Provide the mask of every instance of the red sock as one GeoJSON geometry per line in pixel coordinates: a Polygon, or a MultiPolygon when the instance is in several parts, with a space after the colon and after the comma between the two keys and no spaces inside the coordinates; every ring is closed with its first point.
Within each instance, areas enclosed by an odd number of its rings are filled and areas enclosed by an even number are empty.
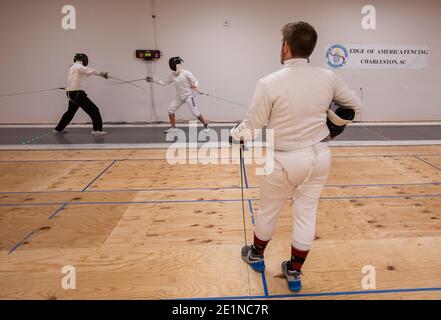
{"type": "Polygon", "coordinates": [[[269,241],[265,241],[261,240],[254,234],[254,242],[252,248],[252,253],[255,255],[263,256],[265,249],[269,241]]]}
{"type": "Polygon", "coordinates": [[[290,270],[294,270],[300,272],[303,265],[309,252],[309,250],[305,251],[301,251],[291,246],[291,260],[289,264],[288,262],[288,269],[290,270]]]}

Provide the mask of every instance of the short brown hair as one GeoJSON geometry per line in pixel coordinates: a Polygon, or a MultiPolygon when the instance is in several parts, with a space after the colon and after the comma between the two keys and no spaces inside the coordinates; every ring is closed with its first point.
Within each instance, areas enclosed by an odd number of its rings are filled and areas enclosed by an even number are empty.
{"type": "Polygon", "coordinates": [[[283,41],[286,41],[291,51],[291,54],[295,57],[309,58],[313,52],[315,48],[317,41],[318,36],[316,30],[309,24],[305,22],[295,22],[286,24],[282,29],[283,41]]]}

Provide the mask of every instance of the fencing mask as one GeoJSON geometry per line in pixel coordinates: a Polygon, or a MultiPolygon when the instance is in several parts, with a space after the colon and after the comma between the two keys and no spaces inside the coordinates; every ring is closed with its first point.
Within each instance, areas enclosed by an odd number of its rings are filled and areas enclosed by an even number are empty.
{"type": "Polygon", "coordinates": [[[345,129],[347,124],[352,123],[355,116],[355,112],[354,110],[341,107],[333,103],[329,109],[327,113],[328,118],[327,119],[327,125],[330,132],[331,137],[333,138],[341,134],[345,129]],[[337,108],[334,112],[332,107],[337,108]]]}
{"type": "Polygon", "coordinates": [[[184,62],[184,60],[179,57],[173,57],[169,59],[169,65],[171,70],[175,72],[178,70],[179,72],[181,62],[184,62]]]}
{"type": "Polygon", "coordinates": [[[87,66],[89,61],[87,55],[83,53],[77,53],[74,58],[74,62],[78,61],[82,61],[83,65],[83,66],[87,66]]]}

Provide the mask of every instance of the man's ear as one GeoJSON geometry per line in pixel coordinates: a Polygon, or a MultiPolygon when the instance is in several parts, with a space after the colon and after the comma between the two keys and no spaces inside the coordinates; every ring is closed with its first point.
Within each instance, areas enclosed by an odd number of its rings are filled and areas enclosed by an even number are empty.
{"type": "Polygon", "coordinates": [[[283,50],[285,57],[292,57],[292,53],[290,48],[287,42],[288,41],[284,41],[283,46],[283,50]]]}

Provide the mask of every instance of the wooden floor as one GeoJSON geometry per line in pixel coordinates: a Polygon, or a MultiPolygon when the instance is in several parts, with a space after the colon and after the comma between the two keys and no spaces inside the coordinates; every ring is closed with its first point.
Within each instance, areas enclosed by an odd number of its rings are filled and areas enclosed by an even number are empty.
{"type": "MultiPolygon", "coordinates": [[[[165,161],[166,150],[82,150],[60,151],[0,151],[0,299],[138,299],[215,298],[330,299],[441,299],[441,146],[421,146],[417,147],[333,147],[333,169],[323,193],[319,209],[316,241],[304,267],[303,290],[299,296],[290,293],[280,271],[280,262],[290,257],[291,211],[289,200],[280,218],[276,235],[266,251],[267,270],[264,275],[252,271],[240,258],[240,250],[244,242],[239,164],[201,164],[171,165],[165,161]],[[66,264],[76,267],[77,290],[65,290],[61,288],[62,269],[66,264]],[[376,290],[366,291],[361,286],[363,265],[373,265],[376,269],[376,290]]],[[[253,216],[259,209],[259,183],[255,171],[257,165],[247,160],[246,218],[247,238],[251,240],[253,216]]],[[[192,150],[188,156],[195,158],[198,152],[192,150]]]]}

